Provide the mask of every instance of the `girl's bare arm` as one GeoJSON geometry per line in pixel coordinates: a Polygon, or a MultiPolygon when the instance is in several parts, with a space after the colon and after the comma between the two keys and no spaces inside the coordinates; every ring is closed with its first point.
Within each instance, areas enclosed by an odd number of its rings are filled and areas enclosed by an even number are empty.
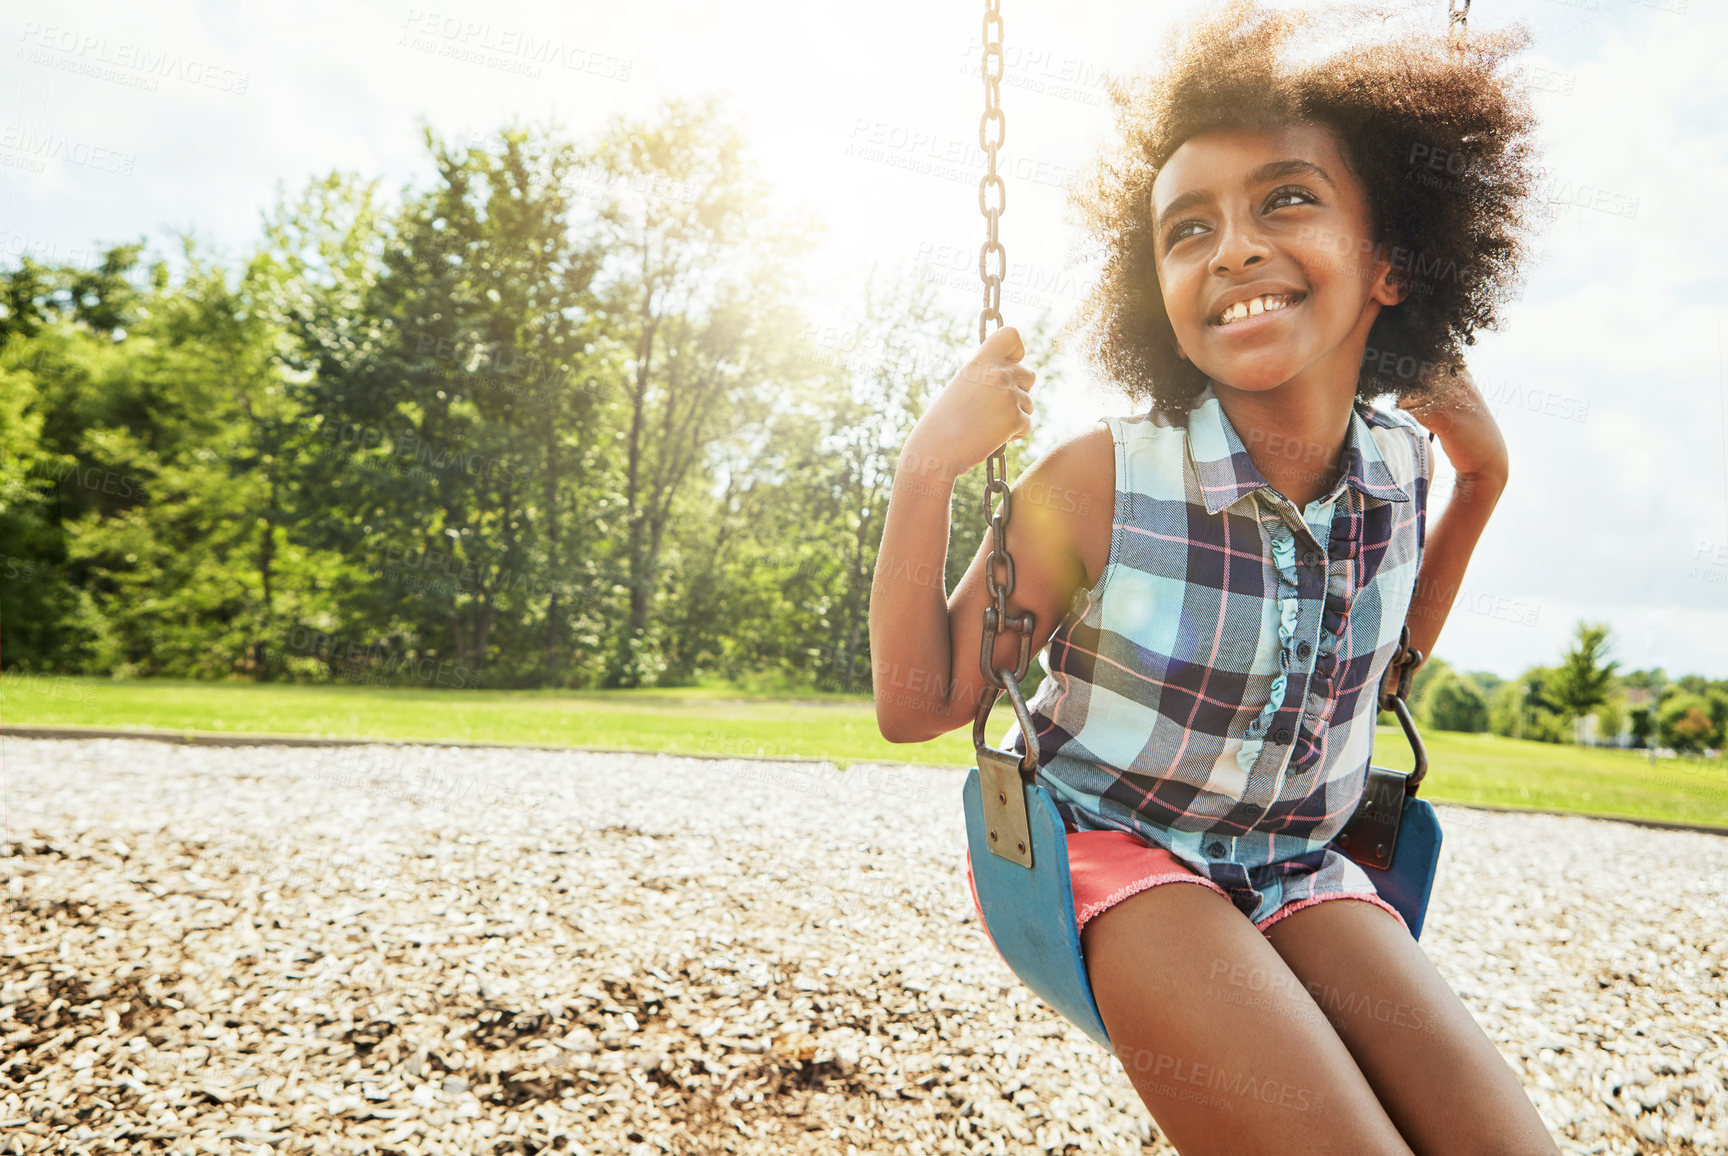
{"type": "Polygon", "coordinates": [[[1488,477],[1460,475],[1439,521],[1429,528],[1422,562],[1409,611],[1410,647],[1429,657],[1455,600],[1472,554],[1506,484],[1506,476],[1488,477]]]}
{"type": "MultiPolygon", "coordinates": [[[[981,697],[991,689],[980,668],[984,608],[991,602],[983,572],[990,547],[988,534],[951,598],[946,595],[944,577],[954,481],[1006,440],[1030,432],[1030,372],[1017,364],[1024,351],[1016,332],[1006,327],[990,337],[919,422],[899,459],[873,582],[869,617],[876,712],[881,733],[893,742],[926,741],[971,721],[981,697]]],[[[1013,483],[1006,545],[1015,563],[1015,589],[1009,600],[1010,613],[1030,610],[1036,618],[1031,650],[1041,649],[1087,575],[1075,539],[1087,516],[1109,520],[1113,486],[1113,456],[1098,452],[1096,433],[1061,444],[1013,483]],[[1101,494],[1095,477],[1100,456],[1105,470],[1101,494]]],[[[994,654],[996,668],[1015,666],[1020,635],[999,631],[994,654]]]]}
{"type": "MultiPolygon", "coordinates": [[[[930,483],[918,479],[915,454],[903,454],[873,585],[870,619],[877,715],[882,734],[891,741],[925,741],[971,722],[981,697],[994,691],[980,669],[984,609],[993,603],[984,577],[990,545],[988,533],[952,595],[944,597],[943,580],[953,478],[930,483]]],[[[1081,587],[1095,584],[1104,558],[1083,559],[1080,540],[1090,540],[1108,549],[1114,482],[1113,452],[1108,430],[1095,430],[1057,446],[1013,483],[1006,544],[1015,564],[1015,588],[1008,601],[1010,613],[1030,611],[1036,616],[1029,652],[1042,650],[1081,587]]],[[[1018,659],[1018,633],[999,632],[994,654],[995,667],[1012,669],[1018,659]]]]}
{"type": "Polygon", "coordinates": [[[1436,434],[1458,480],[1439,520],[1428,525],[1422,561],[1409,612],[1410,646],[1429,658],[1459,590],[1471,556],[1509,479],[1509,456],[1505,441],[1467,371],[1461,369],[1446,391],[1428,406],[1408,410],[1436,434]]]}

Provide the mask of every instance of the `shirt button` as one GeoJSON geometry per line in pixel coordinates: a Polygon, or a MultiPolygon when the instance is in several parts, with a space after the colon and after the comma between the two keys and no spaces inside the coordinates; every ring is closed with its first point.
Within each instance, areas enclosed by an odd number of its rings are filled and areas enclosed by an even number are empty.
{"type": "Polygon", "coordinates": [[[1280,745],[1288,743],[1291,737],[1291,731],[1287,728],[1280,728],[1276,733],[1274,737],[1275,742],[1280,745]]]}
{"type": "Polygon", "coordinates": [[[1215,859],[1220,858],[1225,854],[1226,850],[1225,845],[1221,842],[1215,841],[1208,844],[1205,849],[1207,855],[1211,858],[1215,859]]]}
{"type": "Polygon", "coordinates": [[[1317,552],[1311,550],[1304,552],[1302,559],[1303,565],[1312,566],[1318,565],[1323,557],[1317,552]]]}
{"type": "Polygon", "coordinates": [[[1312,652],[1312,647],[1307,641],[1298,643],[1297,654],[1300,659],[1307,659],[1312,652]]]}

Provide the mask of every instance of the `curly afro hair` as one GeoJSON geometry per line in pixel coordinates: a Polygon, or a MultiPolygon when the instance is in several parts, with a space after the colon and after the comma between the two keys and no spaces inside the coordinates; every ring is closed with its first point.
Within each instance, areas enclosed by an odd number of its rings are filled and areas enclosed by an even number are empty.
{"type": "MultiPolygon", "coordinates": [[[[1103,247],[1104,272],[1066,327],[1090,362],[1134,400],[1168,412],[1185,413],[1208,382],[1205,373],[1179,356],[1156,272],[1151,187],[1180,144],[1203,132],[1315,124],[1329,130],[1367,198],[1375,237],[1387,244],[1395,280],[1409,290],[1401,304],[1383,308],[1370,331],[1356,391],[1364,402],[1391,392],[1402,401],[1424,400],[1460,365],[1477,329],[1499,329],[1502,309],[1519,289],[1518,271],[1546,207],[1533,194],[1542,178],[1531,139],[1536,123],[1519,71],[1498,77],[1500,63],[1527,45],[1530,35],[1520,24],[1485,35],[1473,32],[1458,51],[1440,34],[1414,32],[1374,44],[1360,44],[1362,28],[1400,14],[1391,4],[1335,4],[1305,11],[1271,10],[1251,0],[1231,0],[1188,31],[1173,33],[1160,68],[1107,84],[1120,136],[1070,196],[1082,226],[1103,247]],[[1280,51],[1301,46],[1304,33],[1329,34],[1349,47],[1294,63],[1280,51]]],[[[1435,24],[1434,0],[1423,5],[1428,23],[1435,24]]]]}

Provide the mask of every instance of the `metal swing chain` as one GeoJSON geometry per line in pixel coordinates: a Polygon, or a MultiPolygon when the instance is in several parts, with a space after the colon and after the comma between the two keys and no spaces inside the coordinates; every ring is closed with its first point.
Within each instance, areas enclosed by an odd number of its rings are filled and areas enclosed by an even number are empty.
{"type": "MultiPolygon", "coordinates": [[[[1395,689],[1388,691],[1383,688],[1380,698],[1380,708],[1397,714],[1403,723],[1408,712],[1406,700],[1415,668],[1423,661],[1422,652],[1408,647],[1409,629],[1406,623],[1402,628],[1398,648],[1391,662],[1391,669],[1397,672],[1397,683],[1395,689]]],[[[1453,52],[1463,53],[1467,39],[1467,15],[1472,0],[1448,0],[1448,43],[1453,52]]],[[[1427,766],[1425,756],[1418,748],[1418,771],[1411,776],[1410,790],[1412,794],[1423,777],[1427,766]]],[[[1411,733],[1412,727],[1405,725],[1407,734],[1411,733]]],[[[1413,745],[1420,747],[1419,740],[1413,740],[1413,745]]]]}
{"type": "MultiPolygon", "coordinates": [[[[1006,444],[995,449],[987,459],[983,509],[989,528],[991,550],[986,560],[985,579],[992,603],[985,609],[979,666],[990,687],[1010,694],[1026,747],[1020,766],[1023,774],[1037,767],[1037,740],[1019,684],[1028,669],[1036,617],[1029,611],[1012,615],[1007,603],[1015,588],[1014,563],[1006,545],[1006,530],[1011,514],[1011,492],[1006,477],[1006,444]],[[994,667],[996,636],[1006,629],[1021,634],[1017,663],[1012,671],[994,667]],[[997,579],[998,565],[1004,570],[1003,581],[997,579]]],[[[1003,73],[1001,0],[985,0],[981,70],[986,102],[979,126],[979,140],[986,159],[986,171],[979,184],[979,207],[987,222],[987,238],[981,248],[979,268],[984,290],[978,333],[981,345],[995,326],[1004,324],[999,305],[1006,266],[1005,250],[998,238],[998,219],[1005,210],[1005,183],[997,171],[997,151],[1005,137],[1005,117],[1000,104],[1000,83],[1003,73]]],[[[975,748],[982,752],[988,745],[985,726],[999,694],[986,691],[981,697],[974,719],[973,736],[975,748]]]]}
{"type": "MultiPolygon", "coordinates": [[[[1379,709],[1393,712],[1398,718],[1412,746],[1416,763],[1406,782],[1406,792],[1413,796],[1425,776],[1427,768],[1426,752],[1410,716],[1407,699],[1414,672],[1423,660],[1423,652],[1409,647],[1409,628],[1407,622],[1401,629],[1399,644],[1389,668],[1397,674],[1396,688],[1388,691],[1382,686],[1379,709]]],[[[1448,44],[1453,52],[1463,53],[1467,39],[1467,15],[1472,0],[1448,0],[1448,44]]]]}

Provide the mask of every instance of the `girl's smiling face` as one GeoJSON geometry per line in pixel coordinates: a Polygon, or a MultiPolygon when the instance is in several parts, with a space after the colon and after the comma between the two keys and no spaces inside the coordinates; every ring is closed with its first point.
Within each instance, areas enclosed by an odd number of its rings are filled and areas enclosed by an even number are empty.
{"type": "Polygon", "coordinates": [[[1353,395],[1368,332],[1382,305],[1396,304],[1404,296],[1372,235],[1371,215],[1363,191],[1327,129],[1311,123],[1262,131],[1236,130],[1207,132],[1188,139],[1173,152],[1155,180],[1152,193],[1158,277],[1179,352],[1215,382],[1238,390],[1261,391],[1298,381],[1329,391],[1346,382],[1353,395]]]}

